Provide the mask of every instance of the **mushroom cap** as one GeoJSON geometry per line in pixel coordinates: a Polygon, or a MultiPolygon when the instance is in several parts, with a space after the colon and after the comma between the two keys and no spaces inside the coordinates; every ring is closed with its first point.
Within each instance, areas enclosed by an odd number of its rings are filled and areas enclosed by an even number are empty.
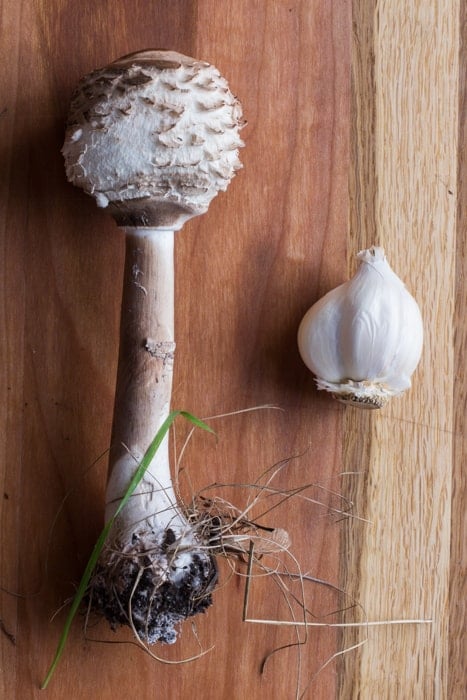
{"type": "Polygon", "coordinates": [[[148,50],[122,57],[108,66],[90,73],[81,80],[73,94],[62,152],[64,156],[68,180],[94,197],[99,207],[107,207],[121,226],[180,226],[191,217],[205,212],[217,193],[225,189],[241,165],[237,150],[244,145],[238,134],[244,124],[240,103],[231,92],[226,81],[214,66],[173,51],[148,50]]]}

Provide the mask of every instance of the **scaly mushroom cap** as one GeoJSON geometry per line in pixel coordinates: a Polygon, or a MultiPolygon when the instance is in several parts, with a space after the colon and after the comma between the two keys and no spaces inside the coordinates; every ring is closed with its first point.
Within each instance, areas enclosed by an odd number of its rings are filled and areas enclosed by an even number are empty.
{"type": "Polygon", "coordinates": [[[121,226],[150,226],[181,225],[191,217],[205,212],[218,191],[225,190],[240,165],[237,149],[244,145],[238,134],[243,125],[241,105],[231,92],[226,81],[213,66],[172,51],[149,50],[125,56],[104,68],[93,72],[81,80],[73,95],[63,150],[68,180],[96,198],[98,206],[107,207],[121,226]]]}

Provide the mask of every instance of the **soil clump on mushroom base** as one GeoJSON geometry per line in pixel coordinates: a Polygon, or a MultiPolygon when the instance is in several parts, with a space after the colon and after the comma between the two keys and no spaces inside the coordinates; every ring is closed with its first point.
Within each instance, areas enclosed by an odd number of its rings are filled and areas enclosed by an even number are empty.
{"type": "Polygon", "coordinates": [[[178,633],[177,627],[183,620],[206,610],[212,603],[212,591],[217,583],[218,573],[215,559],[203,549],[193,550],[181,556],[176,553],[175,533],[169,529],[162,544],[154,533],[143,538],[134,535],[131,550],[119,551],[114,544],[103,555],[93,577],[89,598],[91,607],[96,613],[105,616],[114,631],[121,625],[129,625],[144,642],[151,644],[158,642],[172,644],[176,641],[178,633]]]}

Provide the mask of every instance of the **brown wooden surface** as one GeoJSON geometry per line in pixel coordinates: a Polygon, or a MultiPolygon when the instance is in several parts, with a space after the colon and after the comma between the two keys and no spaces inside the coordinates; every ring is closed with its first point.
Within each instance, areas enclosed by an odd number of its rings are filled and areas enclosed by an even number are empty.
{"type": "MultiPolygon", "coordinates": [[[[124,240],[111,219],[84,195],[66,183],[60,150],[71,91],[81,75],[128,52],[148,47],[172,48],[216,64],[242,101],[249,124],[245,131],[244,169],[202,218],[190,222],[176,238],[176,358],[173,405],[203,416],[274,402],[285,412],[265,411],[217,421],[219,441],[197,434],[183,460],[196,489],[215,481],[248,482],[278,460],[300,454],[278,481],[283,487],[314,481],[339,492],[343,409],[317,393],[298,356],[294,335],[303,312],[318,296],[345,277],[350,86],[350,5],[348,1],[265,2],[252,0],[146,1],[8,0],[1,4],[1,240],[2,302],[0,309],[2,402],[0,407],[1,469],[1,659],[0,694],[9,700],[39,697],[38,686],[52,657],[65,616],[61,606],[72,594],[103,521],[106,458],[89,468],[109,446],[116,367],[124,240]]],[[[227,565],[213,608],[196,623],[202,649],[215,648],[198,662],[174,666],[161,665],[130,644],[103,644],[93,640],[130,640],[125,631],[114,635],[103,625],[83,631],[84,618],[76,620],[60,668],[45,695],[51,698],[202,698],[208,700],[295,696],[296,650],[281,652],[271,659],[262,678],[259,669],[263,657],[277,646],[296,640],[292,630],[241,622],[244,579],[229,580],[227,565]]],[[[338,579],[338,541],[342,525],[323,508],[295,502],[265,520],[288,529],[304,570],[335,583],[338,579]]],[[[331,630],[314,630],[303,652],[302,688],[338,648],[338,638],[331,630]]],[[[253,617],[277,617],[285,612],[273,582],[255,581],[249,614],[253,617]]],[[[172,661],[199,652],[189,623],[176,647],[156,651],[172,661]]],[[[336,666],[331,663],[313,682],[309,697],[326,698],[334,696],[336,666]]],[[[342,605],[324,587],[311,587],[310,607],[319,617],[342,605]]],[[[238,490],[229,494],[240,506],[248,495],[238,490]]],[[[336,504],[322,489],[311,495],[336,504]]],[[[186,427],[176,426],[179,444],[186,427]]]]}
{"type": "MultiPolygon", "coordinates": [[[[342,619],[375,621],[430,617],[432,624],[390,626],[348,631],[310,628],[302,656],[301,689],[311,680],[305,698],[463,699],[466,683],[465,380],[466,82],[466,8],[460,0],[415,0],[409,4],[375,0],[351,0],[98,0],[6,0],[1,4],[0,143],[0,384],[4,399],[0,406],[0,697],[10,700],[44,697],[82,700],[132,697],[217,700],[287,700],[295,697],[297,651],[292,649],[273,655],[261,677],[260,662],[273,648],[296,640],[292,629],[242,622],[244,579],[231,578],[226,564],[213,608],[195,624],[203,650],[215,646],[205,657],[184,665],[162,665],[128,642],[132,636],[76,620],[62,661],[47,692],[38,690],[54,651],[67,610],[60,607],[73,593],[103,522],[106,457],[93,464],[109,447],[117,359],[124,239],[106,213],[66,182],[60,148],[71,91],[81,75],[131,51],[149,47],[172,48],[216,64],[241,100],[248,120],[242,157],[245,167],[204,216],[188,223],[176,237],[176,355],[173,406],[207,416],[272,402],[284,409],[242,414],[213,422],[219,440],[197,432],[183,457],[185,492],[216,482],[248,483],[277,461],[298,454],[277,482],[284,488],[315,481],[309,495],[335,508],[342,503],[325,489],[349,496],[366,522],[335,518],[326,508],[294,500],[265,518],[265,523],[286,528],[305,572],[345,587],[348,596],[337,596],[324,586],[309,585],[309,605],[318,620],[337,621],[327,613],[359,601],[342,619]],[[379,413],[359,413],[317,393],[297,354],[295,328],[309,305],[353,271],[355,250],[373,243],[384,244],[392,265],[421,303],[427,333],[424,353],[411,391],[379,413]],[[334,661],[314,677],[332,655],[366,638],[365,646],[334,661]]],[[[277,619],[288,614],[273,581],[259,578],[252,583],[249,617],[277,619]]],[[[175,647],[154,649],[168,660],[183,659],[200,650],[189,623],[175,647]]],[[[240,506],[246,502],[246,490],[228,489],[222,492],[240,506]]],[[[178,422],[175,442],[180,452],[187,427],[178,422]]]]}

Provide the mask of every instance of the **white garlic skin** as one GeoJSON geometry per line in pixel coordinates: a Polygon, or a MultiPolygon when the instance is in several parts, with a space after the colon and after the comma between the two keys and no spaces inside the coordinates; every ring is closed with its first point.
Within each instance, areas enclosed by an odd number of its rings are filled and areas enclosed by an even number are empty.
{"type": "Polygon", "coordinates": [[[401,393],[412,386],[410,378],[420,359],[423,341],[423,325],[419,307],[398,276],[393,271],[386,260],[383,248],[373,247],[358,253],[360,267],[353,278],[328,293],[308,310],[300,325],[298,333],[298,346],[303,361],[315,375],[318,388],[331,392],[338,400],[365,408],[381,408],[390,397],[401,393]]]}

